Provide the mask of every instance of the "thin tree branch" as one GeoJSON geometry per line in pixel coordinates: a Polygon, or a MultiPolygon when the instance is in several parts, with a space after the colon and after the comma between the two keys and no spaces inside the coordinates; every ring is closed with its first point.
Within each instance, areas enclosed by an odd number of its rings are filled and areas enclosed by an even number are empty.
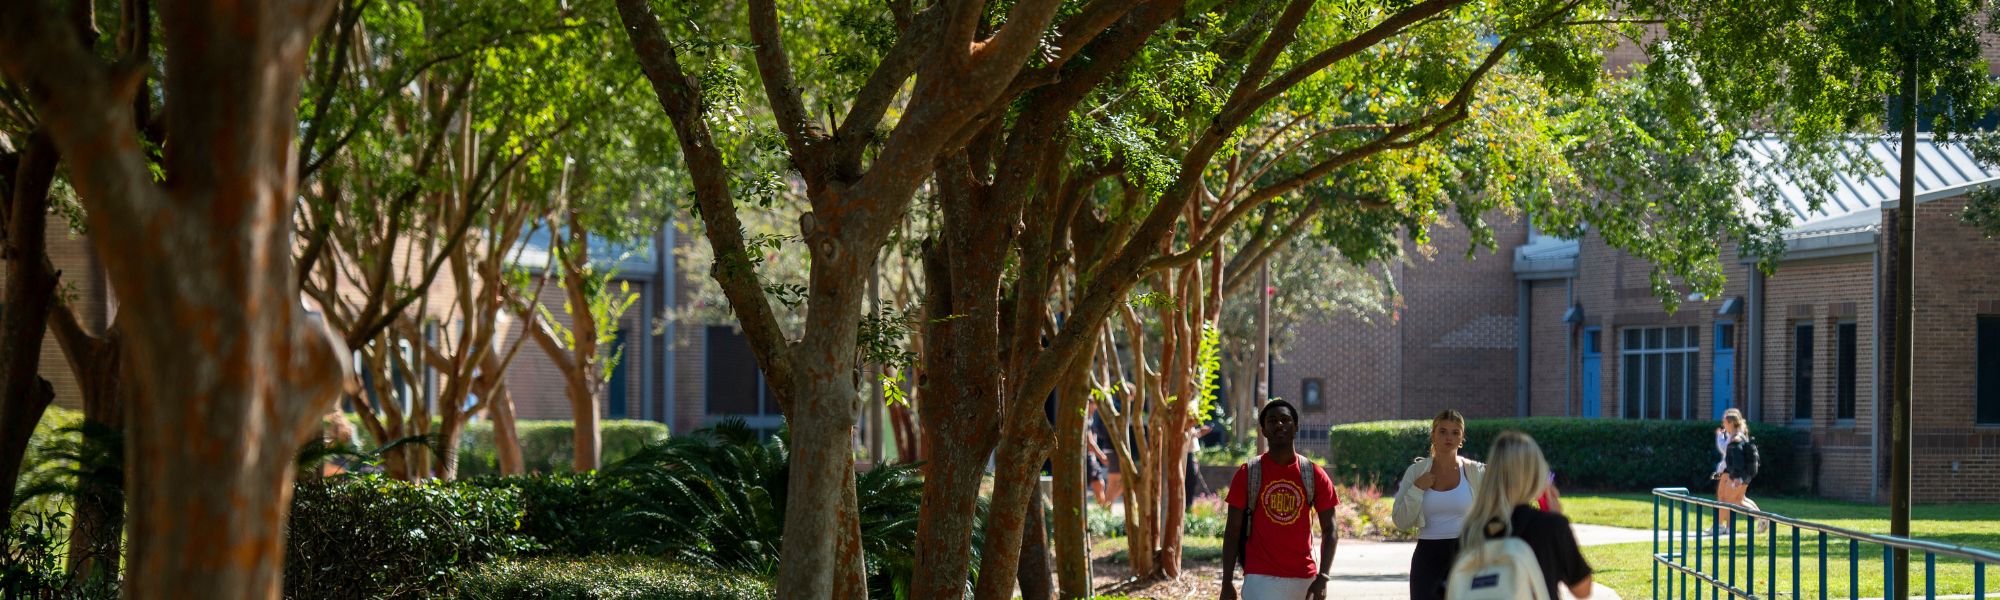
{"type": "Polygon", "coordinates": [[[717,257],[710,273],[722,288],[768,378],[789,382],[793,369],[790,347],[764,294],[761,279],[747,259],[748,254],[742,226],[728,188],[726,168],[706,124],[699,86],[682,71],[674,47],[666,38],[647,0],[617,0],[618,10],[638,60],[661,105],[672,122],[694,184],[694,193],[707,237],[717,257]]]}
{"type": "MultiPolygon", "coordinates": [[[[1310,204],[1290,221],[1279,234],[1264,241],[1248,259],[1238,260],[1233,259],[1224,270],[1225,276],[1222,292],[1225,296],[1234,294],[1251,279],[1251,275],[1262,265],[1293,240],[1310,220],[1324,210],[1322,204],[1316,202],[1310,204]]],[[[1239,254],[1236,258],[1241,259],[1246,254],[1239,254]]]]}
{"type": "Polygon", "coordinates": [[[794,81],[789,58],[779,31],[779,20],[773,0],[750,0],[748,12],[751,38],[755,47],[754,54],[761,81],[779,129],[784,134],[794,161],[809,180],[824,172],[812,167],[820,158],[819,133],[812,131],[811,119],[803,104],[800,90],[794,81]]]}
{"type": "MultiPolygon", "coordinates": [[[[1259,107],[1318,72],[1400,33],[1412,25],[1464,3],[1468,0],[1425,0],[1398,13],[1356,36],[1333,46],[1292,67],[1270,83],[1258,88],[1239,103],[1233,94],[1231,102],[1222,114],[1228,116],[1227,121],[1236,121],[1246,118],[1259,107]]],[[[1256,87],[1262,81],[1248,79],[1246,74],[1246,82],[1256,87]]]]}
{"type": "Polygon", "coordinates": [[[834,167],[841,178],[852,177],[860,172],[860,162],[864,151],[874,139],[875,129],[906,81],[916,72],[920,58],[928,52],[942,22],[943,8],[935,6],[915,16],[915,21],[903,29],[904,33],[891,48],[857,93],[849,111],[835,133],[834,167]]]}

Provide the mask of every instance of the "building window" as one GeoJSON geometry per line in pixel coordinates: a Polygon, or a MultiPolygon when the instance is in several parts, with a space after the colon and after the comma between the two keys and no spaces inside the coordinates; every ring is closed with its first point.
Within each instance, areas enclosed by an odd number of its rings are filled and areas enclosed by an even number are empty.
{"type": "Polygon", "coordinates": [[[1300,399],[1304,407],[1310,409],[1323,409],[1324,405],[1322,393],[1323,387],[1323,380],[1317,378],[1303,379],[1300,399]]]}
{"type": "Polygon", "coordinates": [[[1696,327],[1624,328],[1621,349],[1622,367],[1618,376],[1621,382],[1621,415],[1629,419],[1685,419],[1692,418],[1699,346],[1696,327]]]}
{"type": "Polygon", "coordinates": [[[1798,420],[1810,420],[1813,415],[1812,405],[1814,337],[1813,325],[1809,323],[1799,323],[1794,326],[1792,366],[1793,392],[1793,419],[1798,420]]]}
{"type": "Polygon", "coordinates": [[[1976,423],[1983,425],[2000,425],[2000,316],[1990,315],[1980,315],[1977,322],[1977,367],[1976,380],[1977,396],[1976,423]]]}
{"type": "Polygon", "coordinates": [[[621,326],[615,333],[615,338],[606,355],[614,362],[606,387],[607,419],[624,419],[629,417],[628,402],[628,366],[632,354],[627,352],[627,329],[621,326]]]}
{"type": "Polygon", "coordinates": [[[781,411],[776,398],[771,397],[767,384],[746,337],[733,326],[707,326],[706,381],[706,421],[714,422],[726,419],[739,419],[762,436],[773,434],[783,423],[781,411]]]}
{"type": "Polygon", "coordinates": [[[1836,419],[1850,421],[1856,418],[1857,373],[1858,353],[1858,328],[1855,322],[1849,321],[1837,324],[1837,342],[1836,419]]]}

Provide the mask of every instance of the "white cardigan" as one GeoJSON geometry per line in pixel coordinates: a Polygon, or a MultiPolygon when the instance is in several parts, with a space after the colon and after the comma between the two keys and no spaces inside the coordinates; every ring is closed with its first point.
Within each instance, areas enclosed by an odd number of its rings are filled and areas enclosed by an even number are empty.
{"type": "MultiPolygon", "coordinates": [[[[1425,526],[1423,510],[1424,490],[1415,486],[1415,480],[1430,470],[1430,457],[1418,457],[1406,471],[1398,486],[1392,511],[1392,522],[1398,529],[1416,529],[1425,526]]],[[[1460,456],[1457,459],[1461,469],[1466,475],[1467,482],[1475,493],[1483,476],[1485,464],[1460,456]]]]}

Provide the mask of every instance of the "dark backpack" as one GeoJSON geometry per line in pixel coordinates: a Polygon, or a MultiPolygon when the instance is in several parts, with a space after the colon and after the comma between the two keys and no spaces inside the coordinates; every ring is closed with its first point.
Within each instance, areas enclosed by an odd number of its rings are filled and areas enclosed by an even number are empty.
{"type": "Polygon", "coordinates": [[[1759,472],[1761,460],[1759,449],[1753,439],[1745,437],[1730,442],[1726,459],[1727,471],[1733,478],[1747,482],[1756,478],[1759,472]]]}

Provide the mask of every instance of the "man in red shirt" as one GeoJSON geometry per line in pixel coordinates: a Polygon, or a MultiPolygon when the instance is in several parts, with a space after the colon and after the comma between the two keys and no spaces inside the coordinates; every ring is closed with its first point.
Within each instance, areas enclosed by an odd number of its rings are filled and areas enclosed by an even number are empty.
{"type": "Polygon", "coordinates": [[[1233,478],[1226,500],[1230,507],[1224,539],[1221,600],[1235,600],[1239,597],[1233,581],[1239,558],[1244,566],[1243,600],[1324,600],[1327,575],[1337,542],[1337,530],[1334,519],[1337,498],[1327,473],[1295,452],[1294,441],[1298,426],[1296,408],[1282,400],[1267,403],[1258,413],[1259,430],[1269,445],[1269,451],[1255,460],[1260,461],[1257,490],[1250,490],[1249,464],[1239,468],[1233,478]],[[1322,537],[1320,556],[1315,563],[1311,547],[1312,522],[1306,518],[1309,511],[1317,514],[1322,537]],[[1301,468],[1311,469],[1309,477],[1301,468]],[[1249,526],[1247,543],[1243,536],[1249,526]]]}

